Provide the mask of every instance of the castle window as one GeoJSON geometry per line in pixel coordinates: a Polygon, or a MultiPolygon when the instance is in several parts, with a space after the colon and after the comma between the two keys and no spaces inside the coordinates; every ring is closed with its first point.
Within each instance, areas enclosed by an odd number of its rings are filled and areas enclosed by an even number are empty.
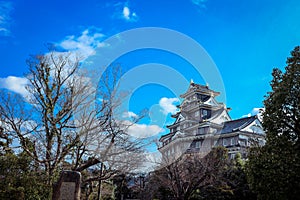
{"type": "Polygon", "coordinates": [[[201,100],[203,102],[207,101],[210,97],[210,96],[199,94],[197,94],[197,99],[201,100]]]}
{"type": "Polygon", "coordinates": [[[199,115],[199,111],[196,111],[195,113],[195,117],[198,117],[199,115]]]}
{"type": "Polygon", "coordinates": [[[207,134],[209,131],[209,127],[203,127],[198,129],[198,134],[202,135],[203,134],[207,134]]]}
{"type": "Polygon", "coordinates": [[[239,140],[239,144],[242,146],[246,146],[246,141],[244,140],[239,140]]]}
{"type": "Polygon", "coordinates": [[[227,146],[228,144],[228,142],[226,138],[223,138],[223,146],[227,146]]]}
{"type": "Polygon", "coordinates": [[[234,159],[236,155],[237,154],[234,153],[230,154],[230,159],[234,159]]]}
{"type": "Polygon", "coordinates": [[[201,141],[196,141],[195,146],[195,148],[200,148],[201,144],[201,141]]]}
{"type": "Polygon", "coordinates": [[[203,109],[202,112],[202,119],[207,119],[211,117],[211,111],[209,110],[203,109]]]}
{"type": "Polygon", "coordinates": [[[235,145],[235,140],[236,139],[232,138],[230,140],[230,145],[235,145]]]}

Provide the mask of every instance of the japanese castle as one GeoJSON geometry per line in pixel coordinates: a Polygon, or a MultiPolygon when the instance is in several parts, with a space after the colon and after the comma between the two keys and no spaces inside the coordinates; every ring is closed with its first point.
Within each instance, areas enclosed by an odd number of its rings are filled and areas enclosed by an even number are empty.
{"type": "Polygon", "coordinates": [[[175,118],[175,122],[167,127],[169,129],[169,133],[160,137],[160,143],[159,150],[162,154],[163,158],[178,157],[184,154],[199,153],[204,155],[210,151],[212,147],[218,146],[222,146],[228,149],[229,157],[232,158],[239,152],[245,159],[247,155],[247,148],[255,142],[262,146],[265,141],[264,137],[265,135],[260,121],[257,115],[238,119],[232,120],[228,113],[229,110],[224,103],[219,102],[215,99],[220,93],[212,90],[207,86],[196,84],[191,81],[188,90],[180,96],[183,100],[179,106],[178,105],[179,111],[171,117],[175,118]]]}

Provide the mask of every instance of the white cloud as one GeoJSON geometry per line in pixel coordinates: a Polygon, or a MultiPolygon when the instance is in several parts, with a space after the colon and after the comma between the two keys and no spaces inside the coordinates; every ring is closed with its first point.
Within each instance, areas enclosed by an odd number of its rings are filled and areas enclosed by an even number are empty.
{"type": "Polygon", "coordinates": [[[251,112],[252,115],[257,115],[259,120],[261,120],[261,122],[263,118],[263,114],[265,110],[265,108],[253,108],[251,112]]]}
{"type": "Polygon", "coordinates": [[[133,112],[129,111],[128,112],[124,112],[122,116],[124,118],[138,118],[139,116],[133,112]]]}
{"type": "Polygon", "coordinates": [[[176,113],[178,109],[177,108],[174,104],[174,103],[179,102],[179,99],[177,98],[168,98],[164,97],[160,99],[159,104],[159,105],[162,109],[161,111],[165,114],[167,115],[169,113],[173,114],[176,113]]]}
{"type": "Polygon", "coordinates": [[[136,22],[138,19],[138,17],[136,13],[135,12],[131,12],[130,8],[126,5],[123,7],[122,15],[123,19],[124,19],[129,22],[136,22]]]}
{"type": "Polygon", "coordinates": [[[206,8],[206,4],[207,0],[191,0],[192,3],[201,8],[206,8]]]}
{"type": "MultiPolygon", "coordinates": [[[[74,53],[70,56],[78,57],[77,54],[83,60],[92,55],[96,54],[96,48],[105,46],[107,45],[100,41],[104,36],[104,35],[95,31],[91,29],[87,29],[82,32],[80,36],[77,37],[73,35],[66,37],[67,38],[56,45],[65,50],[74,53]]],[[[25,87],[28,83],[27,79],[23,77],[9,76],[5,78],[0,78],[0,88],[5,88],[12,91],[20,94],[25,97],[28,97],[29,93],[25,87]]],[[[2,5],[0,1],[0,36],[1,34],[1,24],[3,24],[3,15],[1,17],[2,5]]],[[[53,55],[55,59],[59,59],[60,54],[65,54],[65,52],[54,52],[53,55]]],[[[64,74],[68,74],[69,67],[66,67],[65,70],[66,70],[64,74]]],[[[86,81],[90,81],[88,77],[86,77],[86,81]]],[[[72,58],[69,59],[72,60],[72,58]]]]}
{"type": "Polygon", "coordinates": [[[123,15],[126,20],[130,20],[130,10],[126,5],[123,9],[123,15]]]}
{"type": "Polygon", "coordinates": [[[253,108],[251,112],[251,115],[255,115],[258,114],[261,108],[253,108]]]}
{"type": "MultiPolygon", "coordinates": [[[[128,134],[134,137],[139,138],[145,138],[153,136],[158,134],[164,131],[164,129],[156,125],[139,124],[133,123],[135,124],[130,125],[127,131],[128,134]]],[[[127,123],[129,124],[133,122],[125,121],[125,123],[127,123]]]]}
{"type": "Polygon", "coordinates": [[[251,117],[251,113],[249,113],[241,116],[242,118],[247,117],[251,117]]]}
{"type": "Polygon", "coordinates": [[[247,114],[242,116],[243,117],[248,117],[252,116],[257,115],[260,120],[262,119],[262,115],[265,109],[266,108],[253,108],[250,113],[247,114]]]}
{"type": "Polygon", "coordinates": [[[82,32],[80,36],[76,37],[75,35],[67,36],[65,40],[61,41],[58,45],[60,47],[64,49],[64,50],[71,51],[77,53],[85,59],[90,56],[95,54],[96,53],[95,49],[100,47],[104,47],[108,45],[100,41],[104,38],[103,34],[92,31],[89,29],[87,29],[82,32]]]}
{"type": "Polygon", "coordinates": [[[13,8],[12,3],[13,2],[5,1],[0,1],[0,35],[9,36],[10,34],[9,25],[10,27],[11,19],[10,14],[13,8]]]}
{"type": "Polygon", "coordinates": [[[26,78],[22,77],[9,76],[6,78],[0,78],[0,86],[1,88],[5,88],[14,92],[21,94],[23,96],[27,96],[28,94],[28,92],[25,87],[28,83],[28,80],[26,78]]]}
{"type": "Polygon", "coordinates": [[[137,12],[132,12],[132,10],[130,6],[129,5],[129,1],[125,1],[127,2],[119,2],[115,4],[112,5],[115,9],[113,16],[113,18],[121,19],[126,21],[127,22],[134,22],[138,21],[139,16],[135,13],[137,12]]]}

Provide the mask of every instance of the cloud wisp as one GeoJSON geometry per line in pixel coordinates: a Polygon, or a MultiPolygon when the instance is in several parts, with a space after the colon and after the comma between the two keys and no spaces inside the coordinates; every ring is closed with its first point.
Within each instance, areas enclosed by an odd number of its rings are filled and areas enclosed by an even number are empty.
{"type": "Polygon", "coordinates": [[[170,113],[173,114],[177,112],[178,110],[178,108],[173,104],[179,102],[179,99],[177,98],[170,98],[164,97],[162,98],[161,98],[159,102],[159,106],[161,107],[161,112],[162,112],[166,115],[170,113]]]}
{"type": "Polygon", "coordinates": [[[135,113],[131,111],[126,111],[128,112],[123,112],[122,117],[125,118],[133,118],[137,119],[139,116],[135,113]]]}
{"type": "Polygon", "coordinates": [[[28,82],[27,78],[21,77],[9,76],[5,78],[0,78],[0,88],[4,88],[14,92],[20,94],[24,97],[25,97],[29,94],[25,87],[28,83],[28,82]]]}
{"type": "Polygon", "coordinates": [[[125,1],[127,2],[119,2],[113,5],[113,6],[115,10],[113,14],[113,18],[120,19],[121,19],[127,22],[137,22],[139,18],[135,11],[134,13],[129,5],[129,1],[125,1]]]}
{"type": "MultiPolygon", "coordinates": [[[[129,135],[133,136],[133,137],[141,139],[151,137],[156,135],[164,131],[164,129],[156,125],[140,124],[135,123],[130,125],[127,131],[129,135]]],[[[126,121],[124,122],[129,124],[132,122],[128,121],[126,121]]]]}
{"type": "Polygon", "coordinates": [[[122,14],[124,15],[122,15],[125,20],[129,22],[134,22],[138,20],[138,17],[136,13],[135,12],[131,12],[131,11],[128,5],[126,5],[123,7],[123,11],[122,14]]]}
{"type": "Polygon", "coordinates": [[[207,0],[191,0],[192,3],[198,7],[202,9],[205,9],[206,8],[206,4],[207,0]]]}
{"type": "Polygon", "coordinates": [[[105,37],[105,35],[98,32],[96,32],[91,29],[87,29],[82,32],[80,36],[71,35],[66,37],[66,38],[56,45],[59,47],[63,49],[64,50],[73,52],[78,54],[84,59],[85,59],[90,56],[95,55],[96,53],[95,49],[100,47],[104,47],[108,45],[100,41],[105,37]]]}
{"type": "Polygon", "coordinates": [[[257,115],[260,120],[262,120],[262,115],[265,110],[265,108],[253,108],[250,113],[247,114],[242,116],[243,117],[248,117],[252,116],[257,115]]]}
{"type": "MultiPolygon", "coordinates": [[[[96,48],[107,46],[107,45],[100,41],[103,39],[104,35],[98,32],[91,29],[86,29],[80,35],[76,37],[75,35],[68,36],[60,42],[56,44],[60,49],[63,49],[63,51],[72,52],[75,57],[79,56],[81,60],[84,60],[96,53],[96,48]]],[[[0,78],[0,88],[4,88],[19,94],[26,98],[29,94],[25,87],[28,83],[27,78],[23,77],[9,76],[5,78],[0,78]]],[[[1,34],[1,27],[2,19],[0,14],[0,36],[1,34]]],[[[86,77],[86,81],[90,81],[88,77],[86,77]]],[[[57,52],[58,57],[60,53],[64,52],[57,52]]]]}
{"type": "Polygon", "coordinates": [[[0,1],[0,36],[10,36],[11,33],[9,27],[10,29],[11,17],[11,12],[13,9],[13,7],[12,2],[6,1],[0,1]]]}

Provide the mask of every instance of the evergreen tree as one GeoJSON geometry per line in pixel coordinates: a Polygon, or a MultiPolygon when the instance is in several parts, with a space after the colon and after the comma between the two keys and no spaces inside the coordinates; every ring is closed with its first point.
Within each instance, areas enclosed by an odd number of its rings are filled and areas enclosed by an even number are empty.
{"type": "Polygon", "coordinates": [[[0,160],[0,199],[26,199],[30,200],[39,199],[47,199],[49,191],[46,186],[45,175],[39,171],[33,168],[33,160],[24,152],[16,154],[12,151],[1,155],[0,160]]]}
{"type": "Polygon", "coordinates": [[[266,145],[262,147],[256,147],[251,149],[247,166],[249,180],[253,188],[257,193],[259,199],[300,199],[300,158],[299,160],[300,146],[299,136],[300,132],[300,48],[298,45],[291,53],[291,57],[287,59],[287,65],[284,73],[279,69],[274,69],[272,74],[273,78],[271,85],[272,91],[268,93],[264,102],[265,108],[265,112],[263,116],[263,125],[266,132],[266,145]]]}

